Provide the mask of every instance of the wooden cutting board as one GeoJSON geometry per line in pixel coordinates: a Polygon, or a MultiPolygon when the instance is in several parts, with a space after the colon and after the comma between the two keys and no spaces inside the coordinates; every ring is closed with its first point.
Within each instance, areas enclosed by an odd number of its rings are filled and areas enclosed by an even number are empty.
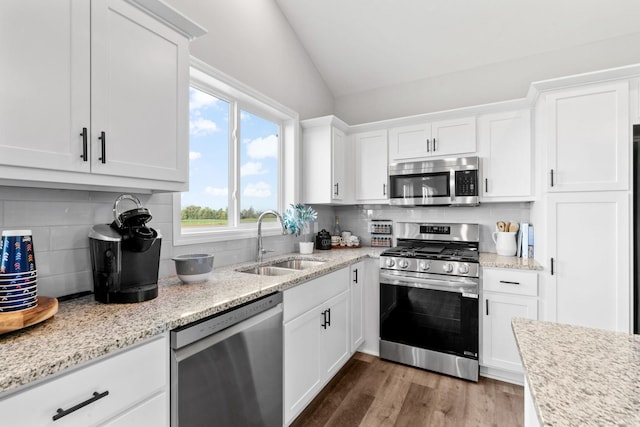
{"type": "Polygon", "coordinates": [[[48,319],[56,314],[58,310],[58,302],[56,298],[41,296],[37,296],[37,306],[23,311],[4,313],[0,313],[0,334],[2,334],[18,330],[38,323],[48,319]]]}

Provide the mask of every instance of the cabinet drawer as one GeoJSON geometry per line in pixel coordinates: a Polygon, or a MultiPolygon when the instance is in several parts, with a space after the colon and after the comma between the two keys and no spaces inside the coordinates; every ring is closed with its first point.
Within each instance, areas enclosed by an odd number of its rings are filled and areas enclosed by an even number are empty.
{"type": "Polygon", "coordinates": [[[327,274],[285,291],[283,295],[283,320],[286,322],[304,313],[335,296],[348,289],[350,270],[348,267],[343,269],[327,274]]]}
{"type": "Polygon", "coordinates": [[[3,425],[64,426],[91,426],[106,421],[167,387],[169,370],[168,365],[169,346],[165,334],[162,337],[97,361],[10,396],[0,401],[0,411],[3,425]],[[54,421],[53,417],[60,408],[67,410],[94,397],[94,393],[102,394],[108,391],[106,395],[54,421]]]}
{"type": "Polygon", "coordinates": [[[503,269],[483,269],[483,290],[497,292],[522,295],[534,296],[538,296],[538,275],[534,272],[527,272],[515,270],[503,269]]]}

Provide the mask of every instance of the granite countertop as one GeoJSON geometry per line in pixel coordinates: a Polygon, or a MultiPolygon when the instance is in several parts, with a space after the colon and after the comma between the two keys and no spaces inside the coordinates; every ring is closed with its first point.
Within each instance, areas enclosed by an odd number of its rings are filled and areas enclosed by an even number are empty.
{"type": "Polygon", "coordinates": [[[541,426],[563,426],[567,425],[594,426],[617,425],[640,426],[640,336],[562,324],[524,319],[514,319],[512,325],[525,370],[525,374],[541,426]]]}
{"type": "MultiPolygon", "coordinates": [[[[96,302],[92,295],[60,303],[58,312],[53,318],[25,329],[0,336],[2,359],[0,366],[0,395],[24,385],[107,354],[264,295],[283,290],[347,266],[362,259],[380,256],[380,248],[368,248],[316,251],[311,255],[301,256],[326,260],[325,264],[283,276],[262,276],[238,272],[234,270],[256,263],[250,262],[215,268],[208,282],[199,284],[182,284],[177,276],[159,281],[159,296],[152,300],[135,304],[104,304],[96,302]]],[[[272,258],[284,260],[302,255],[296,253],[272,258]]]]}
{"type": "Polygon", "coordinates": [[[526,259],[519,257],[498,255],[495,253],[489,253],[481,252],[479,255],[479,262],[482,267],[505,268],[510,269],[533,270],[539,271],[544,269],[535,259],[530,258],[526,259]]]}
{"type": "MultiPolygon", "coordinates": [[[[59,311],[53,318],[28,328],[0,336],[3,359],[0,369],[0,395],[24,385],[147,339],[251,300],[277,291],[281,291],[320,276],[345,267],[364,258],[377,257],[385,248],[364,247],[356,249],[337,249],[326,251],[315,251],[310,257],[326,260],[323,265],[284,276],[261,276],[234,271],[256,263],[250,262],[214,268],[208,283],[183,285],[176,276],[159,281],[159,296],[153,300],[137,304],[104,304],[94,301],[93,295],[59,303],[59,311]]],[[[534,264],[521,264],[521,259],[513,257],[498,257],[494,254],[480,253],[480,265],[492,267],[536,269],[534,264]]],[[[279,260],[290,259],[300,254],[290,254],[273,257],[279,260]]]]}

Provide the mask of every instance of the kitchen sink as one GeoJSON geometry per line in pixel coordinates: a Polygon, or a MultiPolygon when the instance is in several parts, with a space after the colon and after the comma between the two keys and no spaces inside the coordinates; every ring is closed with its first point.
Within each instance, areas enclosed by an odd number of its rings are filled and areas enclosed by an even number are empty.
{"type": "Polygon", "coordinates": [[[254,274],[268,276],[278,276],[291,274],[296,272],[298,270],[288,268],[284,268],[272,266],[262,266],[258,267],[253,267],[245,269],[240,269],[236,271],[244,273],[254,274]]]}
{"type": "Polygon", "coordinates": [[[326,261],[303,259],[291,259],[282,261],[275,260],[271,262],[258,266],[241,268],[235,271],[245,273],[269,276],[276,276],[292,274],[296,272],[321,265],[326,261]]]}
{"type": "Polygon", "coordinates": [[[324,264],[325,261],[318,261],[303,259],[295,259],[289,260],[276,262],[269,264],[270,266],[291,269],[298,270],[302,270],[315,267],[324,264]]]}

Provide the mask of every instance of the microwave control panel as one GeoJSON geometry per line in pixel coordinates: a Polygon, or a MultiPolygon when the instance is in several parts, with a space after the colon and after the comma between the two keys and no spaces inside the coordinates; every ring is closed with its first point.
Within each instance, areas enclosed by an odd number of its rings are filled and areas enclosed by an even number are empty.
{"type": "Polygon", "coordinates": [[[477,196],[478,194],[477,184],[478,180],[478,170],[465,170],[461,171],[455,171],[455,192],[457,197],[468,196],[477,196]]]}

